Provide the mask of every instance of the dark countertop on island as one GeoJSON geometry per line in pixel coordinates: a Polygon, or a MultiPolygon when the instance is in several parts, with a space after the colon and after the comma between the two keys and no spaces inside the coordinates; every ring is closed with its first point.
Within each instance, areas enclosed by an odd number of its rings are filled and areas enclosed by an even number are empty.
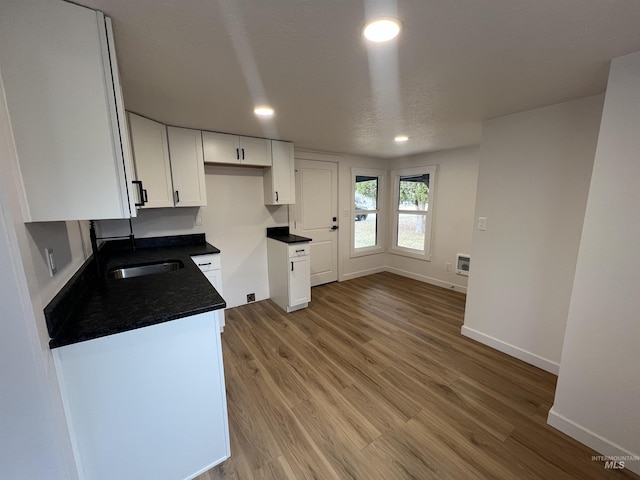
{"type": "Polygon", "coordinates": [[[109,241],[100,248],[102,278],[98,278],[96,266],[91,256],[44,310],[50,337],[50,347],[54,348],[148,326],[226,307],[226,303],[192,260],[190,256],[219,253],[218,249],[208,244],[203,234],[143,239],[136,239],[136,249],[132,252],[128,240],[109,241]],[[175,259],[183,264],[184,268],[170,272],[123,279],[106,278],[105,273],[116,267],[137,265],[175,259]]]}
{"type": "Polygon", "coordinates": [[[310,242],[313,239],[305,237],[292,234],[289,233],[289,227],[267,227],[267,238],[269,238],[280,241],[284,243],[290,244],[310,242]]]}

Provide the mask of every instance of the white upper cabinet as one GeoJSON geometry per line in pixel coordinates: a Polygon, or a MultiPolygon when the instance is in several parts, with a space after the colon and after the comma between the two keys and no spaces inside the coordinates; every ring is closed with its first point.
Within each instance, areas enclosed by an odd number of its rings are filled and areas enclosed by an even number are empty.
{"type": "Polygon", "coordinates": [[[139,189],[140,207],[145,208],[173,207],[174,203],[168,140],[167,135],[167,127],[163,124],[128,112],[129,128],[134,159],[137,185],[139,189]]]}
{"type": "Polygon", "coordinates": [[[274,205],[295,204],[295,181],[294,158],[294,148],[293,143],[271,140],[272,152],[272,167],[265,170],[264,177],[264,196],[266,205],[274,205]]]}
{"type": "Polygon", "coordinates": [[[258,166],[272,166],[270,139],[265,139],[239,136],[205,131],[203,135],[204,158],[206,163],[218,163],[235,165],[258,166]]]}
{"type": "Polygon", "coordinates": [[[175,207],[206,206],[206,195],[202,135],[202,131],[183,128],[168,127],[169,152],[171,163],[175,207]]]}
{"type": "Polygon", "coordinates": [[[96,219],[128,218],[136,214],[131,183],[129,149],[114,45],[110,21],[102,13],[70,3],[54,0],[34,2],[4,2],[0,19],[0,64],[24,191],[24,216],[26,222],[96,219]]]}

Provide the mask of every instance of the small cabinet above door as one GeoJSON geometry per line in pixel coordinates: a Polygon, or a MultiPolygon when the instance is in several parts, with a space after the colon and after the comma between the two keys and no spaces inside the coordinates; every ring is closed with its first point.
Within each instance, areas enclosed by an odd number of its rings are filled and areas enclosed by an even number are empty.
{"type": "Polygon", "coordinates": [[[233,165],[258,166],[272,166],[271,149],[271,141],[267,139],[239,136],[205,131],[203,134],[203,139],[204,159],[205,163],[215,163],[233,165]]]}

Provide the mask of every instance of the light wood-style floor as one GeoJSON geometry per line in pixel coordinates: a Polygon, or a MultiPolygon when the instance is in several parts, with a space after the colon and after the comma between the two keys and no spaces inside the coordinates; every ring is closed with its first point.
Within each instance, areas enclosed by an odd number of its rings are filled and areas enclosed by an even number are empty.
{"type": "Polygon", "coordinates": [[[603,462],[591,461],[595,452],[546,425],[546,415],[551,406],[557,377],[461,336],[465,295],[387,273],[383,273],[314,288],[310,308],[287,315],[269,300],[227,310],[227,326],[222,336],[227,391],[232,457],[196,480],[251,479],[372,479],[577,479],[636,478],[631,472],[605,470],[603,462]]]}

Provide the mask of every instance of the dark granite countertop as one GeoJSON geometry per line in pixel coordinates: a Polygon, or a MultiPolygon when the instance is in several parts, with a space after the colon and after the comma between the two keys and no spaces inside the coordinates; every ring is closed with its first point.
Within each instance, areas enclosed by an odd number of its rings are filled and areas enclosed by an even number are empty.
{"type": "Polygon", "coordinates": [[[136,239],[136,251],[131,251],[127,241],[108,241],[100,250],[102,273],[107,272],[115,267],[137,265],[168,260],[178,260],[185,267],[171,272],[122,279],[98,278],[92,257],[88,260],[45,309],[50,338],[50,347],[53,348],[123,332],[226,307],[226,303],[192,260],[191,256],[221,252],[206,242],[203,234],[171,237],[156,237],[152,239],[136,239]]]}
{"type": "Polygon", "coordinates": [[[289,244],[309,242],[313,239],[305,237],[292,234],[289,233],[289,227],[268,227],[267,230],[267,238],[269,238],[289,244]]]}

